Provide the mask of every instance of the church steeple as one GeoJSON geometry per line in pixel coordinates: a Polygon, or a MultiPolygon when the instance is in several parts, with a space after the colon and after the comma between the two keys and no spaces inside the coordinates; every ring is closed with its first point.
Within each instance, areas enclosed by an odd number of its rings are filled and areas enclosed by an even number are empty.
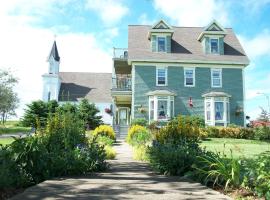
{"type": "Polygon", "coordinates": [[[49,68],[48,73],[51,74],[58,74],[59,72],[59,68],[60,58],[57,47],[56,41],[54,41],[53,45],[47,60],[49,63],[49,68]]]}
{"type": "Polygon", "coordinates": [[[53,57],[55,61],[59,62],[60,60],[60,59],[57,47],[56,41],[54,41],[51,51],[48,58],[49,61],[50,57],[53,57]]]}

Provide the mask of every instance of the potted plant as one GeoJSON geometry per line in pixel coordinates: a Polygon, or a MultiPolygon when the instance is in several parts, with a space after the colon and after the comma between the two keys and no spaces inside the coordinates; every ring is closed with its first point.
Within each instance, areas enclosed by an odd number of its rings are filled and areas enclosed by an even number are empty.
{"type": "Polygon", "coordinates": [[[111,114],[112,112],[113,111],[109,108],[105,108],[105,112],[108,114],[111,114]]]}

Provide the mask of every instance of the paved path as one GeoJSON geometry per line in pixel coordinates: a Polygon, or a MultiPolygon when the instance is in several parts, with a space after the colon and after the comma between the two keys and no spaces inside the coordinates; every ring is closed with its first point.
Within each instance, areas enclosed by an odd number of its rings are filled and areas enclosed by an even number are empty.
{"type": "Polygon", "coordinates": [[[23,193],[14,197],[13,200],[46,199],[88,199],[92,200],[97,199],[109,199],[116,200],[121,199],[125,200],[129,199],[152,200],[171,200],[184,199],[188,200],[197,199],[203,200],[204,199],[220,200],[231,199],[223,195],[200,184],[176,177],[169,177],[154,174],[145,163],[133,161],[131,157],[132,152],[128,145],[123,142],[121,142],[115,147],[118,153],[116,160],[110,161],[111,165],[110,171],[100,174],[88,176],[63,178],[59,179],[49,180],[32,187],[28,189],[23,193]]]}

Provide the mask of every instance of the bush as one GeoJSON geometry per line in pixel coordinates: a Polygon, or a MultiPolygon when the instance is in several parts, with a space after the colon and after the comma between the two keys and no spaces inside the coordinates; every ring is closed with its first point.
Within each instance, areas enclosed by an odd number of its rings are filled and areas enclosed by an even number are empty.
{"type": "Polygon", "coordinates": [[[98,136],[106,136],[113,140],[117,139],[116,138],[115,133],[112,127],[107,125],[101,125],[99,126],[94,130],[93,135],[98,136]]]}
{"type": "Polygon", "coordinates": [[[114,149],[110,146],[105,146],[106,158],[107,159],[114,159],[116,157],[116,153],[115,149],[114,149]]]}
{"type": "Polygon", "coordinates": [[[151,140],[152,137],[150,132],[144,127],[139,125],[133,125],[135,126],[131,126],[129,129],[127,137],[127,143],[128,143],[133,146],[140,145],[144,145],[151,140]]]}
{"type": "Polygon", "coordinates": [[[170,122],[164,127],[159,130],[155,135],[155,140],[152,146],[148,148],[147,155],[151,166],[155,169],[162,173],[174,175],[183,175],[192,168],[190,167],[194,162],[197,156],[203,152],[200,148],[198,144],[200,135],[199,127],[194,124],[191,118],[187,116],[179,116],[170,122]]]}
{"type": "Polygon", "coordinates": [[[191,125],[200,127],[201,128],[205,127],[205,122],[204,118],[200,116],[192,115],[193,116],[189,116],[191,123],[191,125]]]}
{"type": "Polygon", "coordinates": [[[142,145],[140,146],[134,146],[133,149],[133,159],[141,161],[148,161],[147,153],[146,155],[147,149],[149,147],[142,145]]]}
{"type": "Polygon", "coordinates": [[[251,128],[233,127],[214,127],[210,126],[203,129],[202,130],[206,133],[207,137],[220,138],[228,138],[245,139],[254,139],[254,130],[251,128]]]}
{"type": "Polygon", "coordinates": [[[270,141],[270,127],[264,126],[260,127],[258,127],[254,129],[255,131],[255,138],[261,140],[265,140],[270,141]]]}
{"type": "Polygon", "coordinates": [[[57,176],[83,174],[89,172],[104,170],[107,166],[105,159],[106,154],[104,148],[97,143],[94,139],[90,141],[86,140],[83,124],[76,115],[68,113],[64,114],[57,112],[54,116],[50,116],[45,130],[39,130],[37,135],[17,139],[11,144],[0,148],[0,184],[2,188],[11,187],[23,187],[38,183],[49,178],[57,176]]]}
{"type": "Polygon", "coordinates": [[[114,142],[115,141],[110,138],[106,136],[99,135],[96,140],[97,140],[98,143],[104,146],[112,146],[114,142]]]}
{"type": "Polygon", "coordinates": [[[146,127],[148,122],[145,118],[135,118],[137,119],[133,119],[131,123],[131,126],[138,125],[146,127]]]}

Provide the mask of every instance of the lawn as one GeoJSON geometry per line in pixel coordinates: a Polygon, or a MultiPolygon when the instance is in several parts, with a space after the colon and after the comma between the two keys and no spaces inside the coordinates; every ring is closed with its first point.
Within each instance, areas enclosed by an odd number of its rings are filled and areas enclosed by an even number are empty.
{"type": "Polygon", "coordinates": [[[12,143],[14,140],[13,138],[0,138],[0,144],[5,145],[12,143]]]}
{"type": "Polygon", "coordinates": [[[0,128],[0,134],[4,134],[21,133],[29,133],[31,129],[30,127],[24,127],[19,124],[19,121],[7,121],[4,126],[1,123],[0,128]]]}
{"type": "Polygon", "coordinates": [[[202,148],[203,147],[207,147],[205,148],[210,151],[219,152],[223,155],[223,151],[228,157],[230,154],[230,150],[232,150],[233,156],[236,157],[252,157],[266,151],[270,151],[270,144],[269,142],[265,142],[254,140],[238,139],[218,138],[209,138],[205,140],[201,143],[202,148]]]}

